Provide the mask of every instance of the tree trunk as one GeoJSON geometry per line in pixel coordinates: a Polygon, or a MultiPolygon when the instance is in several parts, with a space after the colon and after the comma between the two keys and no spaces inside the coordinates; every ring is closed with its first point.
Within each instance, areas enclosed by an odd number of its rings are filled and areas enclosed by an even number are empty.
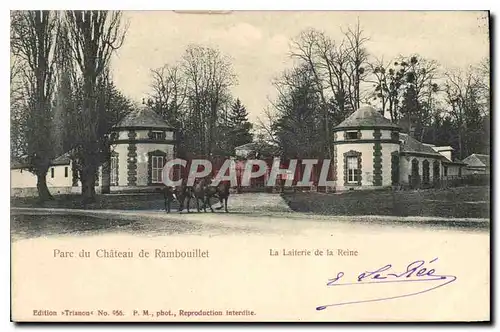
{"type": "Polygon", "coordinates": [[[96,171],[93,166],[85,166],[81,174],[82,180],[81,178],[82,188],[82,200],[84,205],[95,202],[96,201],[95,192],[95,177],[96,171]]]}
{"type": "Polygon", "coordinates": [[[37,188],[39,199],[39,200],[43,202],[45,201],[54,199],[50,192],[49,192],[46,181],[46,177],[48,170],[48,168],[44,168],[46,169],[37,172],[37,188]]]}
{"type": "Polygon", "coordinates": [[[462,132],[459,126],[459,131],[458,135],[459,141],[458,139],[459,147],[459,152],[460,160],[462,160],[464,158],[463,155],[462,136],[462,132]]]}
{"type": "Polygon", "coordinates": [[[420,142],[423,142],[425,134],[425,130],[426,130],[424,126],[422,126],[420,136],[420,142]]]}

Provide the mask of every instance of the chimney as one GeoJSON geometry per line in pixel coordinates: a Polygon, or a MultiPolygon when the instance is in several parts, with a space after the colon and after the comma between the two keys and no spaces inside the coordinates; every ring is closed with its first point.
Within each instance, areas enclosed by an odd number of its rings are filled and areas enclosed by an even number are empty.
{"type": "Polygon", "coordinates": [[[409,135],[412,137],[414,137],[415,131],[414,125],[413,127],[410,123],[409,128],[409,135]]]}
{"type": "Polygon", "coordinates": [[[452,154],[453,148],[450,146],[442,146],[438,147],[432,147],[435,151],[439,153],[445,157],[449,160],[452,161],[452,154]]]}

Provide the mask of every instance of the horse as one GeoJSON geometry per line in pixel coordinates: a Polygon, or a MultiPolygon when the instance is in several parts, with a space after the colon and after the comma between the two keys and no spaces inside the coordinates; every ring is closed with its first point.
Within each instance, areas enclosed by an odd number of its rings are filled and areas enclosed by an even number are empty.
{"type": "Polygon", "coordinates": [[[179,186],[171,187],[169,186],[164,188],[163,193],[164,193],[165,209],[167,213],[170,213],[171,207],[171,202],[176,199],[179,203],[179,212],[183,211],[184,207],[184,203],[187,198],[187,211],[189,214],[189,202],[192,195],[192,188],[184,184],[184,183],[179,186]]]}
{"type": "MultiPolygon", "coordinates": [[[[204,212],[206,212],[207,201],[206,197],[206,193],[207,189],[210,184],[211,180],[209,178],[205,177],[205,178],[198,179],[196,180],[192,190],[192,197],[195,199],[198,212],[200,212],[199,200],[200,201],[201,200],[203,204],[202,208],[203,208],[204,212]]],[[[214,212],[210,204],[208,204],[208,205],[212,212],[214,212]]]]}
{"type": "Polygon", "coordinates": [[[204,205],[202,207],[205,213],[207,205],[213,213],[214,211],[210,203],[210,199],[213,197],[218,197],[221,206],[216,208],[218,211],[224,207],[226,212],[228,212],[227,203],[229,196],[230,183],[226,181],[223,181],[216,185],[212,185],[212,180],[206,176],[205,178],[199,179],[195,184],[193,188],[193,195],[196,200],[198,211],[200,211],[199,206],[200,199],[204,205]]]}
{"type": "Polygon", "coordinates": [[[206,189],[205,196],[206,201],[205,202],[210,205],[210,198],[212,197],[216,197],[218,198],[220,203],[220,207],[216,207],[216,210],[220,210],[224,207],[226,213],[228,213],[228,211],[227,204],[230,193],[230,183],[226,181],[221,181],[218,185],[214,186],[209,185],[206,189]]]}

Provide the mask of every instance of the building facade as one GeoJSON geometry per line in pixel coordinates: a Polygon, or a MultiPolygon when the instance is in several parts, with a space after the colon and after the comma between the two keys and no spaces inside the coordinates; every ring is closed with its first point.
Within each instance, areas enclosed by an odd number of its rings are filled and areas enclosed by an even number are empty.
{"type": "Polygon", "coordinates": [[[463,160],[466,165],[465,170],[466,174],[490,174],[490,156],[482,154],[472,154],[463,160]]]}
{"type": "Polygon", "coordinates": [[[131,113],[113,128],[110,134],[111,149],[109,162],[103,165],[103,178],[102,189],[103,193],[138,189],[162,185],[162,173],[163,167],[168,160],[174,159],[176,142],[174,128],[165,121],[151,109],[145,107],[137,111],[131,113]]]}
{"type": "Polygon", "coordinates": [[[333,144],[334,154],[334,161],[333,165],[337,190],[377,188],[389,186],[394,182],[392,177],[393,167],[392,155],[399,152],[399,136],[400,128],[382,116],[373,107],[362,107],[351,115],[334,129],[334,140],[333,144]]]}
{"type": "MultiPolygon", "coordinates": [[[[452,148],[448,146],[437,146],[422,143],[401,131],[400,127],[392,123],[372,107],[366,106],[359,109],[333,129],[333,147],[334,157],[331,161],[333,171],[334,189],[338,191],[381,188],[395,186],[408,186],[416,188],[430,187],[440,180],[456,177],[460,177],[468,172],[489,172],[489,159],[482,155],[473,155],[465,159],[466,163],[452,161],[452,148]]],[[[148,190],[163,186],[163,168],[166,162],[175,158],[177,141],[174,128],[153,111],[146,107],[128,114],[122,121],[112,128],[109,139],[111,143],[109,160],[100,167],[96,179],[96,192],[106,193],[148,190]]],[[[54,194],[81,192],[81,184],[75,175],[69,155],[65,154],[54,160],[47,175],[47,185],[54,194]]],[[[21,163],[14,163],[11,167],[11,195],[36,195],[36,176],[28,171],[29,167],[21,163]]],[[[239,158],[255,158],[256,151],[262,149],[256,147],[255,143],[249,143],[237,148],[235,152],[239,158]]]]}
{"type": "MultiPolygon", "coordinates": [[[[46,177],[46,182],[49,189],[50,187],[52,194],[68,194],[72,193],[73,187],[73,175],[72,164],[69,158],[64,158],[61,156],[52,162],[48,170],[46,177]]],[[[11,164],[10,176],[11,180],[11,196],[30,196],[37,195],[37,176],[33,173],[29,171],[29,164],[18,161],[16,161],[11,164]]]]}
{"type": "Polygon", "coordinates": [[[374,107],[366,106],[360,108],[334,129],[334,163],[335,190],[374,189],[393,186],[406,185],[416,187],[423,187],[430,186],[450,172],[460,173],[464,164],[451,161],[451,147],[438,147],[428,144],[423,144],[410,136],[401,132],[400,127],[385,118],[374,107]]]}
{"type": "MultiPolygon", "coordinates": [[[[162,185],[162,171],[165,163],[174,158],[176,141],[174,128],[153,111],[145,107],[131,113],[115,126],[110,133],[110,157],[109,161],[100,166],[96,178],[96,192],[103,193],[149,190],[162,185]]],[[[47,185],[52,194],[81,193],[81,183],[77,178],[68,152],[52,161],[51,165],[47,174],[47,185]]],[[[37,177],[29,171],[29,164],[18,161],[11,163],[11,196],[31,196],[37,194],[37,177]]]]}

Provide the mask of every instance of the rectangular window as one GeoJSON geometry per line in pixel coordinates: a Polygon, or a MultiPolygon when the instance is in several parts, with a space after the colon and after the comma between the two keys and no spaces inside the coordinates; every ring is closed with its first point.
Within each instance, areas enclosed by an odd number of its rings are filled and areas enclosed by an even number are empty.
{"type": "Polygon", "coordinates": [[[118,156],[114,155],[115,156],[111,156],[110,163],[111,172],[110,173],[110,185],[117,186],[118,184],[118,156]]]}
{"type": "Polygon", "coordinates": [[[350,183],[358,183],[359,179],[358,159],[358,157],[347,157],[347,161],[348,177],[347,182],[350,183]]]}
{"type": "Polygon", "coordinates": [[[64,174],[65,178],[69,177],[68,176],[68,167],[65,167],[64,174]]]}
{"type": "Polygon", "coordinates": [[[349,140],[353,140],[358,139],[358,132],[356,131],[350,131],[346,132],[346,139],[349,140]]]}
{"type": "Polygon", "coordinates": [[[399,141],[399,132],[395,131],[392,131],[391,134],[391,139],[397,141],[399,141]]]}
{"type": "Polygon", "coordinates": [[[54,178],[54,168],[51,168],[51,178],[54,178]]]}
{"type": "Polygon", "coordinates": [[[163,138],[163,132],[161,131],[153,131],[152,134],[152,139],[155,140],[162,140],[163,138]]]}
{"type": "Polygon", "coordinates": [[[162,181],[162,171],[164,164],[164,157],[162,156],[152,156],[151,164],[152,170],[152,183],[161,183],[162,181]]]}

